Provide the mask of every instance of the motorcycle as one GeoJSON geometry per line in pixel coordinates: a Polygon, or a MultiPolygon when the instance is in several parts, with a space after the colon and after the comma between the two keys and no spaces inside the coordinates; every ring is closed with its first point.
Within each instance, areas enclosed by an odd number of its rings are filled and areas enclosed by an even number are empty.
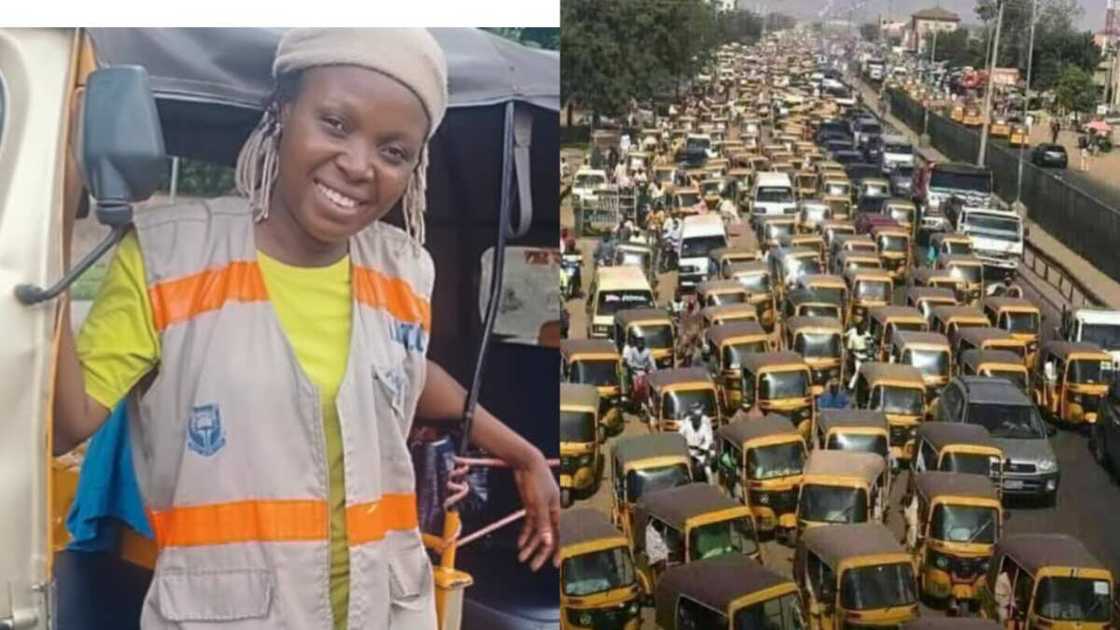
{"type": "Polygon", "coordinates": [[[579,251],[562,255],[560,263],[561,270],[566,276],[564,300],[570,300],[580,296],[582,288],[581,275],[582,257],[579,251]]]}

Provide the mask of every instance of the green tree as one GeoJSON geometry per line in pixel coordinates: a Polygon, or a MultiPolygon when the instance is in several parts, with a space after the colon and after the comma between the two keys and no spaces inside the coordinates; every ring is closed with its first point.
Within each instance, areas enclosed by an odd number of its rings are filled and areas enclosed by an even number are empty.
{"type": "Polygon", "coordinates": [[[861,37],[865,40],[871,42],[878,42],[881,36],[881,32],[878,24],[872,23],[865,23],[860,25],[859,30],[861,37]]]}
{"type": "Polygon", "coordinates": [[[787,14],[777,12],[775,13],[770,13],[766,15],[766,31],[768,32],[793,29],[797,23],[795,18],[787,14]]]}
{"type": "Polygon", "coordinates": [[[1097,101],[1097,90],[1091,75],[1076,65],[1068,64],[1063,69],[1057,83],[1055,90],[1056,101],[1059,106],[1069,111],[1084,112],[1094,111],[1097,101]]]}
{"type": "MultiPolygon", "coordinates": [[[[969,44],[970,34],[967,28],[962,27],[950,32],[939,32],[934,43],[933,33],[926,33],[923,37],[923,50],[932,52],[935,61],[945,61],[951,66],[962,66],[970,64],[971,58],[969,44]]],[[[927,59],[929,53],[925,53],[927,59]]]]}

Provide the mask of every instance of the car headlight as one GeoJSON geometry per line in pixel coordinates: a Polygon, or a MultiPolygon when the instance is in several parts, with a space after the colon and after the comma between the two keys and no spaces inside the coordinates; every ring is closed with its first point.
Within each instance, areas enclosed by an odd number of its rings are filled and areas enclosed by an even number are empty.
{"type": "Polygon", "coordinates": [[[593,621],[593,617],[589,612],[585,612],[580,615],[579,620],[579,624],[582,626],[590,626],[593,621]]]}
{"type": "Polygon", "coordinates": [[[757,498],[759,505],[769,505],[770,501],[769,493],[758,493],[757,498]]]}
{"type": "Polygon", "coordinates": [[[594,457],[592,453],[586,453],[579,456],[578,461],[578,466],[590,466],[592,463],[594,457]]]}
{"type": "Polygon", "coordinates": [[[939,569],[948,571],[950,562],[948,557],[935,551],[931,550],[929,552],[930,558],[935,566],[939,569]]]}
{"type": "Polygon", "coordinates": [[[1053,459],[1047,458],[1048,459],[1043,459],[1037,462],[1037,470],[1040,472],[1047,473],[1056,471],[1058,467],[1057,461],[1053,459]]]}

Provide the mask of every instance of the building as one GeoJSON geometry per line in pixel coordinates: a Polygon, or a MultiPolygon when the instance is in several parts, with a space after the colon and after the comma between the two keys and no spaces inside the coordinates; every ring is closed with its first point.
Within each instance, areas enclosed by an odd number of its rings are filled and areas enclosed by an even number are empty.
{"type": "Polygon", "coordinates": [[[937,6],[932,8],[921,10],[911,15],[911,21],[909,31],[909,41],[905,43],[909,49],[919,52],[924,52],[926,45],[925,38],[926,34],[934,32],[951,32],[957,30],[960,23],[960,18],[957,14],[937,6]]]}

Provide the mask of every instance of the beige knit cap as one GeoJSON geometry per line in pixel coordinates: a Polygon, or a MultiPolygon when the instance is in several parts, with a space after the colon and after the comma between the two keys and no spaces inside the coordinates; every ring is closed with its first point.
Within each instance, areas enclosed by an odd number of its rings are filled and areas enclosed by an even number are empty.
{"type": "Polygon", "coordinates": [[[289,30],[279,43],[273,67],[273,76],[317,66],[332,65],[354,65],[368,68],[391,77],[414,92],[423,105],[431,123],[428,137],[435,133],[445,115],[448,99],[446,58],[440,46],[425,28],[307,28],[289,30]]]}

